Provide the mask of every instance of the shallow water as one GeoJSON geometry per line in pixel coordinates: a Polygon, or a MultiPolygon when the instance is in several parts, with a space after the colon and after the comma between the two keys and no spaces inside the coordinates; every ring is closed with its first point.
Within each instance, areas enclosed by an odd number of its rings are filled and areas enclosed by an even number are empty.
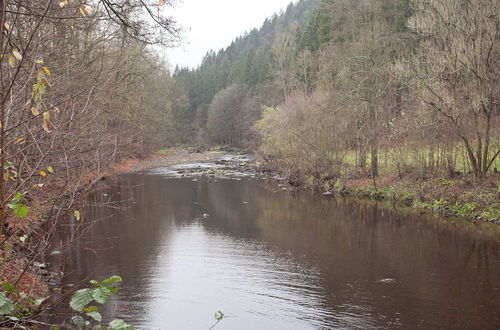
{"type": "MultiPolygon", "coordinates": [[[[84,212],[83,221],[96,223],[81,232],[83,236],[79,243],[54,258],[65,261],[63,285],[92,278],[100,279],[116,274],[124,278],[120,294],[105,307],[105,318],[123,318],[141,329],[207,329],[215,322],[214,311],[223,310],[226,316],[214,329],[493,329],[500,324],[500,243],[494,239],[434,221],[422,215],[402,213],[348,200],[335,200],[303,192],[297,193],[272,189],[261,180],[239,176],[239,180],[199,176],[195,179],[170,174],[171,168],[121,176],[119,183],[94,193],[89,200],[95,205],[84,212]]],[[[66,231],[59,234],[58,241],[66,240],[75,223],[72,219],[66,231]]],[[[67,313],[63,306],[57,313],[67,313]]]]}

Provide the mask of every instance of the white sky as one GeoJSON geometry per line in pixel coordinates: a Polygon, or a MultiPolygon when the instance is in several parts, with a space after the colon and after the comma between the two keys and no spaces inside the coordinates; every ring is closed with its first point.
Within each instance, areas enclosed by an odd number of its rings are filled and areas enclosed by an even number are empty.
{"type": "Polygon", "coordinates": [[[211,49],[216,51],[229,45],[232,40],[255,27],[259,28],[266,18],[277,12],[281,9],[285,10],[287,6],[293,0],[178,0],[171,10],[173,17],[184,30],[184,43],[180,48],[166,50],[166,57],[173,68],[176,64],[182,67],[188,66],[193,68],[198,66],[206,52],[211,49]]]}

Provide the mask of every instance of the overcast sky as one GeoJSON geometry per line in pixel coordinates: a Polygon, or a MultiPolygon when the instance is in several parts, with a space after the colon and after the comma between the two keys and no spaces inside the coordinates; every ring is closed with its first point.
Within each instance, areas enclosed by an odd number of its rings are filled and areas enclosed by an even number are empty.
{"type": "Polygon", "coordinates": [[[212,49],[216,51],[229,45],[232,40],[255,27],[260,27],[265,19],[281,9],[285,9],[292,0],[179,0],[174,7],[170,9],[174,18],[186,30],[184,34],[185,38],[184,45],[177,49],[167,50],[166,56],[173,68],[177,65],[182,66],[197,67],[208,50],[212,49]]]}

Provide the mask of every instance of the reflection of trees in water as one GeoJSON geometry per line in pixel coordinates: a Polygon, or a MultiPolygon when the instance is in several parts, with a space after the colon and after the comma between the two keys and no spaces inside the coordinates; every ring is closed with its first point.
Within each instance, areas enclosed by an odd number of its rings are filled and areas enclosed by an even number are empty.
{"type": "MultiPolygon", "coordinates": [[[[82,241],[67,257],[68,269],[79,272],[71,281],[93,273],[96,278],[118,273],[125,279],[127,287],[121,295],[130,295],[136,301],[147,300],[136,293],[140,287],[147,294],[149,283],[146,279],[154,272],[155,260],[168,249],[169,232],[194,221],[201,224],[207,232],[226,235],[238,239],[255,239],[292,256],[299,263],[317,271],[324,291],[322,304],[339,318],[331,321],[340,326],[355,324],[355,318],[361,316],[365,326],[386,326],[390,323],[406,325],[419,323],[427,327],[436,327],[444,324],[481,326],[491,324],[495,316],[490,312],[498,307],[498,293],[491,288],[499,285],[500,272],[498,244],[473,234],[426,219],[417,214],[404,214],[349,200],[332,200],[306,193],[272,192],[255,181],[218,180],[214,183],[202,178],[195,183],[189,179],[162,179],[155,176],[122,176],[120,184],[104,192],[96,192],[92,198],[94,203],[136,201],[125,208],[92,207],[85,211],[84,220],[99,219],[84,236],[82,241]],[[378,283],[382,278],[394,278],[397,282],[390,284],[378,283]],[[86,244],[98,249],[98,255],[83,248],[86,244]],[[208,218],[201,217],[205,213],[210,214],[208,218]]],[[[138,315],[142,304],[135,304],[133,314],[127,311],[128,306],[111,306],[123,314],[138,315]]]]}
{"type": "Polygon", "coordinates": [[[260,194],[265,193],[259,186],[249,181],[240,181],[223,179],[216,182],[208,183],[204,185],[204,193],[200,204],[207,209],[207,213],[211,215],[208,220],[203,223],[207,230],[220,232],[238,238],[256,238],[259,234],[259,229],[256,225],[255,220],[261,211],[259,208],[255,207],[254,196],[260,194]]]}
{"type": "MultiPolygon", "coordinates": [[[[88,278],[104,278],[116,273],[124,278],[125,284],[120,296],[133,296],[135,310],[131,315],[126,306],[116,305],[127,299],[114,299],[112,303],[104,306],[104,313],[108,312],[116,315],[120,313],[133,321],[133,315],[142,315],[140,308],[145,306],[136,302],[149,298],[141,295],[148,294],[149,277],[157,264],[153,261],[168,247],[169,231],[178,226],[184,221],[198,215],[192,204],[198,191],[190,180],[164,180],[154,176],[122,175],[118,184],[105,190],[97,191],[90,197],[90,203],[95,206],[86,209],[82,221],[92,222],[91,226],[82,226],[80,232],[85,232],[79,241],[75,242],[68,255],[60,256],[65,259],[66,269],[71,271],[66,281],[72,283],[88,278]]],[[[68,238],[69,233],[61,233],[60,239],[68,238]]]]}
{"type": "Polygon", "coordinates": [[[343,311],[345,306],[365,306],[370,313],[384,315],[388,317],[379,325],[386,325],[390,322],[409,324],[422,320],[430,326],[453,322],[458,326],[465,324],[492,324],[493,319],[490,311],[498,307],[498,294],[493,288],[500,277],[500,265],[489,261],[498,260],[498,244],[485,239],[427,219],[417,214],[403,214],[390,210],[379,209],[377,205],[369,205],[347,200],[336,201],[306,194],[277,193],[273,195],[255,194],[260,216],[256,221],[263,239],[297,255],[306,255],[318,265],[325,289],[329,294],[331,306],[338,312],[343,311]],[[384,278],[396,278],[394,285],[383,285],[377,281],[384,278]],[[475,316],[459,313],[464,310],[476,310],[475,316]],[[452,308],[445,316],[439,312],[452,308]]]}

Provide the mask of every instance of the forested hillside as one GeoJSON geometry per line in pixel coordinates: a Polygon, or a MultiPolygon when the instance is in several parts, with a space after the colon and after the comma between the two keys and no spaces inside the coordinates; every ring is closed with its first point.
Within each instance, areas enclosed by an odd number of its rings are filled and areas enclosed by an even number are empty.
{"type": "Polygon", "coordinates": [[[176,128],[171,137],[174,141],[178,139],[185,142],[231,144],[240,146],[255,141],[251,128],[256,119],[260,118],[261,106],[265,104],[280,104],[283,95],[279,90],[278,82],[274,80],[273,73],[276,68],[275,54],[276,40],[295,33],[307,20],[320,1],[316,0],[301,0],[294,4],[290,3],[286,10],[267,19],[259,29],[253,29],[244,35],[237,38],[227,48],[216,51],[211,50],[206,54],[200,66],[196,69],[176,68],[174,77],[178,84],[184,88],[187,100],[185,107],[175,109],[170,116],[176,128]]]}
{"type": "Polygon", "coordinates": [[[209,52],[198,69],[177,68],[173,77],[186,94],[187,104],[170,113],[179,130],[172,138],[187,142],[223,144],[258,148],[265,158],[276,161],[289,171],[316,176],[322,175],[335,176],[348,172],[378,176],[381,165],[397,170],[401,176],[406,172],[415,170],[421,174],[469,172],[482,176],[498,166],[500,124],[498,103],[499,85],[499,4],[497,0],[457,2],[394,0],[356,1],[342,0],[302,1],[288,5],[286,11],[265,21],[262,27],[237,38],[227,49],[209,52]]]}

